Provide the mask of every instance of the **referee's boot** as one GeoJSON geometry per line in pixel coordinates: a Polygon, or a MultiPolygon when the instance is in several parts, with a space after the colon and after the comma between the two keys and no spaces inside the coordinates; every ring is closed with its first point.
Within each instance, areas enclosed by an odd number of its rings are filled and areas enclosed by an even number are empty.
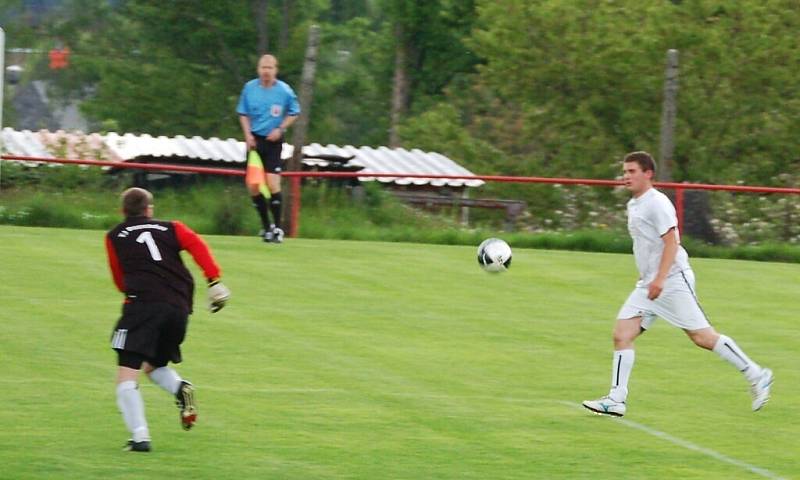
{"type": "Polygon", "coordinates": [[[183,380],[175,396],[176,398],[176,403],[180,411],[180,417],[182,428],[185,430],[190,430],[196,422],[198,410],[194,397],[194,388],[192,384],[183,380]]]}
{"type": "Polygon", "coordinates": [[[275,227],[272,231],[273,236],[271,241],[274,243],[282,243],[285,235],[283,230],[279,227],[275,227]]]}
{"type": "Polygon", "coordinates": [[[597,414],[621,417],[626,413],[626,402],[618,402],[612,399],[608,396],[606,396],[596,400],[587,400],[581,403],[583,406],[589,410],[597,414]]]}
{"type": "Polygon", "coordinates": [[[751,394],[753,399],[752,404],[752,411],[758,411],[766,404],[770,397],[770,391],[774,380],[772,371],[767,368],[762,368],[761,374],[755,383],[751,384],[751,394]]]}

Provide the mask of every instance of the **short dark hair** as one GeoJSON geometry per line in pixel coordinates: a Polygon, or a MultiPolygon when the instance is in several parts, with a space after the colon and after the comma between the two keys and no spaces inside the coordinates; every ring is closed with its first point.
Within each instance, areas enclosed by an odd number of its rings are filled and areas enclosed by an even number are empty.
{"type": "Polygon", "coordinates": [[[648,170],[656,172],[656,165],[654,160],[648,152],[644,151],[636,151],[627,154],[623,159],[623,163],[636,162],[641,168],[643,172],[648,170]]]}
{"type": "Polygon", "coordinates": [[[124,191],[121,196],[123,213],[127,216],[131,217],[136,216],[141,216],[145,215],[147,208],[152,205],[153,197],[151,193],[145,189],[134,187],[124,191]]]}

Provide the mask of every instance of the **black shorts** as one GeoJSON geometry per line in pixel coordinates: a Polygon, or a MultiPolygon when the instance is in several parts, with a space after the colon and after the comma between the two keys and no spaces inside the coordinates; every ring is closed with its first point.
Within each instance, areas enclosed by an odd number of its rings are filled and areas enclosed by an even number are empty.
{"type": "Polygon", "coordinates": [[[256,149],[262,161],[262,163],[266,172],[280,175],[282,171],[283,161],[281,156],[283,143],[283,137],[275,142],[267,140],[264,136],[253,134],[256,141],[256,149]]]}
{"type": "Polygon", "coordinates": [[[169,362],[178,363],[182,360],[180,346],[185,337],[188,321],[188,314],[183,310],[171,304],[156,302],[132,302],[124,305],[121,317],[115,327],[111,337],[111,349],[137,353],[142,356],[152,365],[156,367],[164,366],[169,362]]]}

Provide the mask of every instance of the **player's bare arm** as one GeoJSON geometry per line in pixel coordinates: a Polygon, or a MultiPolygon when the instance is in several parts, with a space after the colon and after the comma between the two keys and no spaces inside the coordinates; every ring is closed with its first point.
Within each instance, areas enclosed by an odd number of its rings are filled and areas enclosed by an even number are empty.
{"type": "Polygon", "coordinates": [[[659,265],[658,272],[655,279],[650,284],[648,288],[648,298],[654,300],[659,297],[662,291],[669,271],[675,260],[678,248],[678,244],[675,227],[671,228],[661,237],[664,243],[664,248],[659,265]]]}

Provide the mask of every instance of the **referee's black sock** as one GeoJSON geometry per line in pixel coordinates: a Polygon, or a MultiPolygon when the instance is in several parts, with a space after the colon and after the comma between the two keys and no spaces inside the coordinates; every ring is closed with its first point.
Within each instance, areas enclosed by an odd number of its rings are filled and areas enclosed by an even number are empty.
{"type": "Polygon", "coordinates": [[[270,208],[274,221],[276,227],[279,228],[281,227],[281,219],[282,199],[282,195],[280,191],[276,193],[272,193],[270,201],[270,208]]]}
{"type": "Polygon", "coordinates": [[[263,194],[260,193],[251,197],[252,203],[254,207],[257,211],[261,220],[262,227],[265,231],[269,230],[269,225],[270,225],[266,200],[263,194]]]}

